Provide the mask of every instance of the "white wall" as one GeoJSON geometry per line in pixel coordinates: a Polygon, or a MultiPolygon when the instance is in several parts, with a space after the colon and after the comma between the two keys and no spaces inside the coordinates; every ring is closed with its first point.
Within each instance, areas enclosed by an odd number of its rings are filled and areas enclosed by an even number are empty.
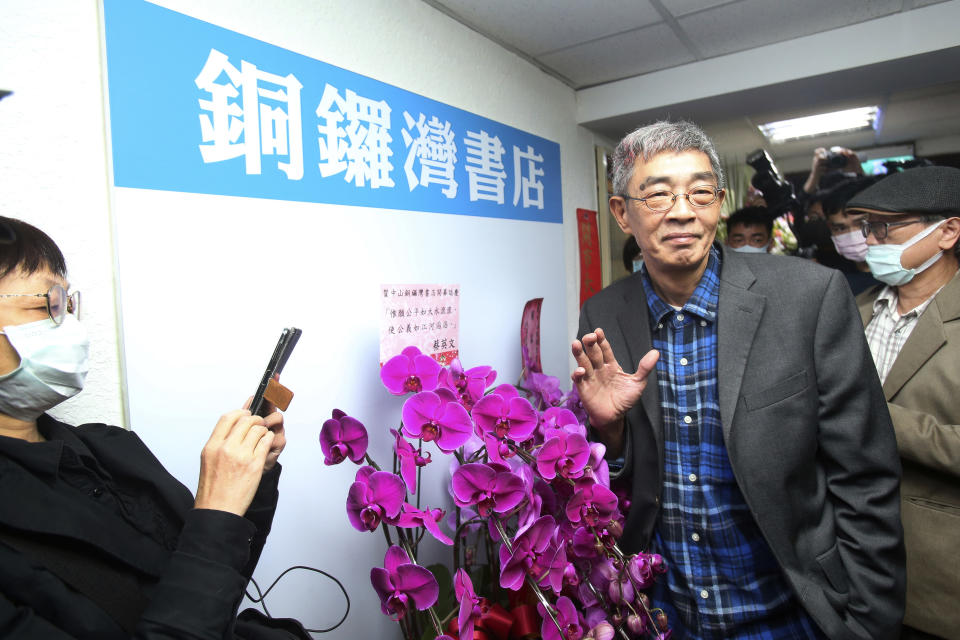
{"type": "Polygon", "coordinates": [[[84,393],[54,410],[58,415],[72,422],[93,421],[123,424],[117,324],[114,303],[114,278],[100,63],[99,10],[95,2],[33,2],[18,0],[0,3],[0,88],[15,92],[0,103],[0,215],[23,219],[45,230],[58,244],[66,255],[71,283],[82,292],[82,319],[91,336],[91,369],[84,393]]]}
{"type": "MultiPolygon", "coordinates": [[[[103,421],[122,424],[119,334],[114,309],[114,276],[124,279],[123,300],[143,300],[145,292],[136,288],[135,274],[114,272],[112,213],[132,203],[130,190],[110,190],[104,115],[99,7],[93,0],[63,0],[40,3],[16,0],[0,4],[0,87],[16,93],[0,103],[0,173],[4,190],[0,213],[28,220],[51,233],[66,253],[73,283],[84,292],[84,318],[94,343],[94,367],[87,390],[60,412],[72,421],[103,421]]],[[[576,326],[578,290],[575,208],[596,208],[592,134],[576,125],[574,92],[527,63],[419,1],[288,0],[284,2],[166,0],[158,4],[553,140],[561,146],[564,222],[561,232],[546,234],[562,244],[567,266],[556,260],[556,277],[565,283],[566,301],[546,300],[544,314],[563,314],[567,330],[544,335],[544,360],[549,372],[565,378],[571,365],[566,346],[576,326]]],[[[334,571],[346,584],[354,604],[349,621],[335,636],[356,638],[393,637],[396,627],[381,615],[368,581],[369,566],[382,559],[383,539],[350,530],[341,506],[337,510],[314,507],[327,501],[342,505],[353,469],[323,469],[316,435],[322,415],[311,416],[316,424],[293,424],[306,407],[295,403],[291,413],[291,448],[284,454],[286,483],[316,477],[306,495],[282,496],[277,526],[256,575],[267,582],[288,564],[303,563],[334,571]]],[[[313,576],[285,579],[272,599],[272,613],[301,617],[309,625],[328,626],[338,618],[341,603],[336,590],[313,576]]],[[[512,331],[483,338],[478,345],[499,345],[494,349],[462,354],[468,364],[491,363],[499,368],[505,382],[516,376],[519,306],[498,306],[494,291],[484,291],[490,305],[477,304],[474,312],[507,316],[512,331]]],[[[203,425],[190,442],[157,442],[160,452],[183,450],[170,465],[189,486],[196,482],[177,470],[190,468],[215,417],[184,412],[184,418],[203,425]]],[[[338,385],[345,385],[362,375],[343,362],[303,361],[311,351],[304,343],[290,367],[329,369],[328,378],[335,379],[329,402],[336,402],[338,385]]],[[[200,270],[193,281],[183,280],[191,260],[170,247],[168,260],[177,264],[178,287],[201,287],[213,284],[210,271],[200,270]]],[[[175,288],[153,294],[155,319],[186,313],[175,288]]],[[[157,193],[143,214],[160,225],[179,202],[175,194],[157,193]]],[[[369,399],[369,406],[343,407],[362,415],[395,414],[400,405],[380,396],[369,399]]],[[[444,225],[481,238],[478,220],[446,215],[444,225]]],[[[202,315],[191,319],[199,330],[216,335],[223,316],[202,315]]],[[[199,358],[187,368],[196,376],[217,377],[216,363],[199,358]]],[[[135,336],[138,344],[128,346],[138,354],[149,354],[150,334],[135,336]]],[[[275,337],[250,339],[264,359],[275,337]]],[[[139,376],[149,376],[152,363],[140,355],[135,363],[139,376]]],[[[157,399],[132,397],[131,415],[157,399]]],[[[250,200],[236,204],[244,215],[256,215],[250,200]]],[[[352,339],[347,328],[344,336],[312,336],[314,340],[352,339]]],[[[382,461],[390,450],[382,441],[377,446],[382,461]]],[[[322,275],[296,274],[312,284],[322,275]]],[[[373,424],[380,442],[386,425],[373,424]]],[[[180,399],[164,395],[163,400],[174,406],[180,399]]],[[[434,550],[434,557],[449,558],[449,552],[434,550]]],[[[158,389],[169,386],[169,380],[157,380],[158,389]]],[[[409,273],[430,273],[418,266],[409,273]]],[[[155,269],[169,268],[161,259],[155,269]]],[[[232,395],[250,393],[246,386],[232,395]]]]}

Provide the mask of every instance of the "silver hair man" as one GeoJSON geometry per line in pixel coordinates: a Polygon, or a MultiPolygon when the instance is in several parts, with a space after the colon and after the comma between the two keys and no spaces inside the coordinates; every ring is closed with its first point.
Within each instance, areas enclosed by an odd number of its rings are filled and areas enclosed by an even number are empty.
{"type": "Polygon", "coordinates": [[[700,151],[708,157],[719,187],[725,188],[725,179],[718,155],[713,143],[702,129],[688,121],[660,121],[638,128],[624,137],[614,151],[611,170],[614,194],[624,194],[635,167],[635,160],[639,157],[646,161],[662,152],[700,151]]]}

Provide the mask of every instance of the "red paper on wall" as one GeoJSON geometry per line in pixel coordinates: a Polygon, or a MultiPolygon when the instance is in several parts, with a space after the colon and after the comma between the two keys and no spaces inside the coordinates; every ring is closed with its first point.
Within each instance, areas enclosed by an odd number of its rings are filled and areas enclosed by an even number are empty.
{"type": "Polygon", "coordinates": [[[597,222],[597,212],[584,209],[577,209],[577,223],[579,243],[581,284],[580,291],[580,306],[602,288],[602,276],[598,229],[597,222]]]}

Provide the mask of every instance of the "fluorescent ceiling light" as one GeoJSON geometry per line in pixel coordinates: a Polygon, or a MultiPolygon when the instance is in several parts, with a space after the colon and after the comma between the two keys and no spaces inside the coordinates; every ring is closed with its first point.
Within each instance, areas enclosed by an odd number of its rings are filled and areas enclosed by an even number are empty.
{"type": "Polygon", "coordinates": [[[875,128],[880,110],[878,106],[869,106],[769,123],[761,125],[758,128],[770,142],[776,143],[799,139],[860,130],[871,128],[875,128]]]}

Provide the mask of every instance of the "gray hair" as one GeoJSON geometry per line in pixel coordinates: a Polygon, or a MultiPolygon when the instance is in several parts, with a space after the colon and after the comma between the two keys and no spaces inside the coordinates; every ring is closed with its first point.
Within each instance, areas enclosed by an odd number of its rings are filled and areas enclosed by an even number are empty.
{"type": "Polygon", "coordinates": [[[613,185],[614,194],[625,194],[627,186],[633,174],[637,157],[642,158],[645,162],[663,152],[699,151],[707,155],[720,188],[725,188],[725,179],[715,147],[704,131],[696,125],[687,121],[660,121],[634,130],[621,140],[614,152],[610,171],[613,185]]]}

